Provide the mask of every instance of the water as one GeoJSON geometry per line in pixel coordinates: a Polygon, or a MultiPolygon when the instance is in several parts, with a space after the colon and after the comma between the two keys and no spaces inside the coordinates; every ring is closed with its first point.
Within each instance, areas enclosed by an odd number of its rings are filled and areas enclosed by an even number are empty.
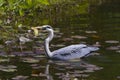
{"type": "MultiPolygon", "coordinates": [[[[119,80],[120,78],[120,69],[119,71],[120,65],[120,35],[119,37],[120,31],[120,9],[119,11],[120,6],[117,2],[119,0],[116,0],[116,1],[112,3],[110,2],[102,3],[90,5],[89,8],[88,12],[82,13],[82,14],[77,11],[79,7],[75,7],[83,4],[81,4],[75,3],[74,7],[73,4],[65,6],[64,4],[61,8],[59,5],[60,9],[53,9],[48,12],[53,11],[55,12],[52,14],[47,14],[49,13],[44,14],[44,10],[40,15],[40,16],[33,16],[34,20],[32,22],[30,17],[25,18],[25,22],[21,22],[25,25],[30,25],[34,26],[39,25],[48,24],[52,25],[55,30],[55,37],[51,43],[51,51],[73,44],[77,44],[82,43],[92,45],[96,45],[100,47],[100,50],[96,52],[90,56],[82,59],[82,60],[77,59],[70,61],[56,61],[48,60],[44,54],[43,45],[42,43],[43,39],[41,39],[35,38],[33,42],[25,43],[27,44],[22,44],[23,46],[23,52],[20,52],[21,50],[18,42],[15,43],[11,45],[3,45],[2,41],[0,46],[1,50],[0,65],[0,79],[3,80],[12,80],[10,79],[17,80],[119,80]],[[38,40],[38,42],[34,41],[38,40]],[[41,17],[42,14],[43,17],[41,17]],[[35,47],[35,52],[34,50],[35,47]]],[[[44,38],[45,36],[41,34],[44,38]]]]}

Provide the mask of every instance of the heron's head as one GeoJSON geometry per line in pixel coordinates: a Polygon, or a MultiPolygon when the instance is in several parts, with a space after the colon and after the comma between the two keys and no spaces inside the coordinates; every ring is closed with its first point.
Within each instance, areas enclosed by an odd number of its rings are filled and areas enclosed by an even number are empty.
{"type": "Polygon", "coordinates": [[[40,28],[43,30],[47,30],[48,31],[52,29],[53,28],[49,25],[44,25],[40,28]]]}
{"type": "Polygon", "coordinates": [[[33,27],[36,28],[37,30],[48,31],[52,29],[53,28],[49,25],[45,25],[41,26],[33,27]]]}

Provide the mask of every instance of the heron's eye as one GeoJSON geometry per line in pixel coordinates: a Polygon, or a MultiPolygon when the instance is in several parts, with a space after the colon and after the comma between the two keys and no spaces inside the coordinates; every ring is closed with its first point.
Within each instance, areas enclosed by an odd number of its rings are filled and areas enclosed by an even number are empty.
{"type": "Polygon", "coordinates": [[[48,26],[45,28],[50,28],[48,29],[52,28],[48,26]]]}
{"type": "Polygon", "coordinates": [[[48,25],[46,25],[42,27],[42,30],[52,29],[52,27],[48,25]]]}

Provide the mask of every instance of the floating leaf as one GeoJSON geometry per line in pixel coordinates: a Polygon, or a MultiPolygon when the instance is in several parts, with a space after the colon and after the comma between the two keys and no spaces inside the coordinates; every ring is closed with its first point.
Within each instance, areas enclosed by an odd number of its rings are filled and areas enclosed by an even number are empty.
{"type": "Polygon", "coordinates": [[[77,36],[72,36],[72,38],[82,39],[86,39],[88,37],[82,36],[81,36],[75,35],[77,36]]]}
{"type": "Polygon", "coordinates": [[[32,63],[38,63],[39,61],[39,60],[32,58],[23,58],[23,62],[32,63]]]}
{"type": "Polygon", "coordinates": [[[46,77],[47,75],[48,74],[40,73],[39,76],[42,77],[46,77]]]}
{"type": "Polygon", "coordinates": [[[119,47],[115,46],[111,46],[106,49],[110,50],[119,50],[119,47]]]}
{"type": "Polygon", "coordinates": [[[60,35],[54,35],[54,38],[60,38],[62,36],[60,35]]]}
{"type": "Polygon", "coordinates": [[[38,77],[40,75],[38,74],[31,74],[31,76],[38,77]]]}
{"type": "Polygon", "coordinates": [[[74,73],[76,74],[72,74],[73,77],[89,77],[89,74],[80,74],[74,73]]]}
{"type": "Polygon", "coordinates": [[[120,48],[120,45],[116,46],[119,48],[120,48]]]}
{"type": "Polygon", "coordinates": [[[75,70],[74,73],[83,73],[84,71],[75,70]]]}
{"type": "Polygon", "coordinates": [[[13,77],[12,80],[25,80],[29,77],[27,76],[25,76],[19,75],[20,76],[13,77]]]}
{"type": "Polygon", "coordinates": [[[37,55],[33,57],[42,58],[46,58],[46,56],[44,55],[37,55]]]}
{"type": "Polygon", "coordinates": [[[92,33],[97,33],[97,31],[86,31],[84,32],[89,34],[92,33]]]}
{"type": "Polygon", "coordinates": [[[3,69],[0,71],[9,72],[14,72],[18,70],[14,69],[6,68],[7,69],[3,69]]]}
{"type": "Polygon", "coordinates": [[[58,63],[55,63],[58,65],[63,66],[61,65],[67,66],[65,65],[70,65],[70,63],[62,62],[58,63]]]}
{"type": "Polygon", "coordinates": [[[114,43],[119,43],[119,41],[113,40],[104,41],[107,43],[116,44],[114,43]]]}
{"type": "Polygon", "coordinates": [[[17,67],[13,65],[8,65],[6,66],[0,65],[0,70],[6,72],[14,72],[18,70],[16,69],[17,67]]]}
{"type": "Polygon", "coordinates": [[[11,65],[6,66],[9,68],[17,68],[17,66],[11,65]]]}
{"type": "Polygon", "coordinates": [[[55,73],[55,75],[59,76],[65,74],[63,73],[55,73]]]}
{"type": "Polygon", "coordinates": [[[74,39],[70,38],[63,38],[63,41],[72,41],[74,39]]]}
{"type": "Polygon", "coordinates": [[[74,67],[70,66],[66,66],[66,69],[70,69],[68,70],[74,69],[74,67]]]}
{"type": "Polygon", "coordinates": [[[0,58],[0,63],[3,62],[9,62],[11,60],[8,59],[4,59],[0,58]]]}
{"type": "Polygon", "coordinates": [[[7,57],[14,57],[16,56],[12,54],[8,54],[10,55],[7,55],[7,57]]]}
{"type": "Polygon", "coordinates": [[[118,53],[120,53],[120,50],[115,51],[118,53]]]}
{"type": "Polygon", "coordinates": [[[88,69],[90,70],[85,70],[83,71],[88,73],[89,72],[94,72],[94,70],[90,69],[92,70],[88,69]]]}
{"type": "Polygon", "coordinates": [[[120,79],[120,76],[117,76],[117,79],[120,79]]]}

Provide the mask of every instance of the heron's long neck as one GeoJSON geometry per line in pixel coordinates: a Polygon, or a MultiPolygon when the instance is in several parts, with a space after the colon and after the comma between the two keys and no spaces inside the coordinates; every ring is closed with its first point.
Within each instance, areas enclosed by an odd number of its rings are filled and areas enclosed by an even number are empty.
{"type": "Polygon", "coordinates": [[[45,39],[45,48],[46,54],[48,57],[52,57],[53,55],[49,48],[49,43],[53,38],[54,34],[52,29],[51,31],[50,29],[48,37],[45,39]]]}

